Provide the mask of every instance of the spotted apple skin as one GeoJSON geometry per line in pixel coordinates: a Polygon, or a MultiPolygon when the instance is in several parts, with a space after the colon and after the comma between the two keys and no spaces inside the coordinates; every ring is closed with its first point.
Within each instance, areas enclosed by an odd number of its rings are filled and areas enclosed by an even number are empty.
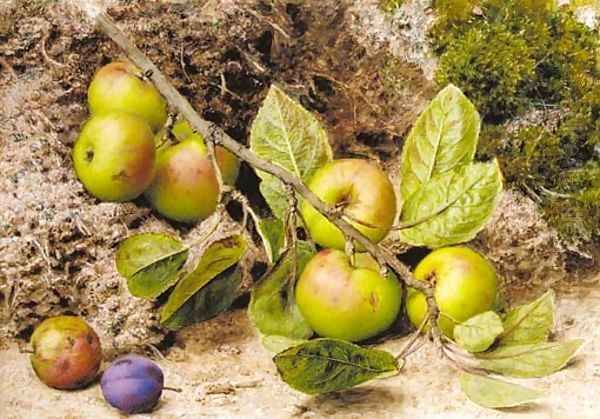
{"type": "Polygon", "coordinates": [[[137,355],[126,355],[114,361],[103,374],[101,380],[101,387],[104,398],[113,407],[127,414],[148,412],[152,411],[160,399],[164,385],[164,375],[159,366],[148,358],[137,355]]]}
{"type": "Polygon", "coordinates": [[[122,113],[109,113],[101,115],[92,116],[84,125],[73,149],[72,155],[75,172],[87,191],[96,197],[104,201],[122,202],[137,198],[149,186],[153,179],[155,163],[155,150],[154,137],[150,128],[146,122],[140,118],[133,115],[122,113]]]}
{"type": "Polygon", "coordinates": [[[402,289],[398,281],[390,276],[382,276],[377,262],[366,253],[356,253],[353,261],[344,252],[333,249],[324,249],[318,253],[308,262],[299,279],[295,291],[296,302],[304,318],[315,332],[323,337],[339,339],[356,342],[376,336],[390,327],[398,315],[401,305],[402,289]]]}
{"type": "Polygon", "coordinates": [[[96,378],[102,359],[102,352],[99,338],[92,328],[81,318],[73,316],[59,316],[45,320],[35,330],[31,338],[31,344],[34,352],[31,358],[31,364],[37,376],[48,386],[59,389],[68,390],[83,388],[96,378]]]}

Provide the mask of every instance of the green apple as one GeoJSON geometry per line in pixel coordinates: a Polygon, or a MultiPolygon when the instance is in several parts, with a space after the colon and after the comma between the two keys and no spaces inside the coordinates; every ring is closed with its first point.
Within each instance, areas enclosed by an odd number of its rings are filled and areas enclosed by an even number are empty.
{"type": "MultiPolygon", "coordinates": [[[[438,324],[443,333],[452,339],[455,324],[463,322],[476,315],[495,308],[498,283],[495,270],[489,261],[476,252],[466,247],[458,246],[438,249],[429,254],[419,263],[414,272],[414,276],[418,280],[431,282],[435,287],[434,296],[440,310],[438,324]]],[[[424,319],[427,313],[427,303],[424,294],[414,289],[409,289],[407,296],[407,311],[412,324],[418,327],[424,319]]]]}
{"type": "MultiPolygon", "coordinates": [[[[341,159],[329,163],[317,170],[311,178],[307,186],[324,202],[342,209],[343,217],[373,242],[380,242],[389,232],[396,217],[396,198],[392,184],[386,174],[375,165],[365,160],[357,159],[341,159]]],[[[345,239],[343,233],[324,216],[317,211],[305,200],[301,205],[301,213],[312,238],[315,242],[324,247],[333,248],[341,250],[345,249],[345,239]]]]}
{"type": "Polygon", "coordinates": [[[351,341],[360,341],[377,335],[389,328],[397,317],[401,306],[402,290],[398,281],[392,277],[385,277],[380,274],[378,265],[368,254],[356,254],[354,264],[344,252],[334,249],[325,249],[316,254],[306,266],[298,280],[295,291],[296,302],[304,318],[317,334],[324,337],[341,339],[351,341]]]}
{"type": "Polygon", "coordinates": [[[140,69],[128,62],[114,62],[100,68],[94,76],[88,90],[88,104],[90,112],[94,115],[101,115],[116,111],[134,114],[146,120],[154,132],[158,131],[165,123],[167,119],[167,107],[166,102],[152,83],[142,79],[140,69]]]}
{"type": "Polygon", "coordinates": [[[91,327],[83,319],[73,316],[58,316],[43,321],[35,330],[31,337],[31,344],[33,348],[33,354],[31,358],[32,367],[40,380],[49,386],[60,389],[74,389],[81,388],[93,381],[97,374],[102,360],[102,353],[99,338],[91,327]]]}
{"type": "MultiPolygon", "coordinates": [[[[221,146],[216,146],[215,149],[216,158],[222,175],[223,181],[226,185],[234,185],[237,179],[239,173],[240,163],[236,156],[221,146]]],[[[187,121],[183,120],[179,120],[173,125],[172,132],[177,140],[182,141],[189,139],[193,139],[205,145],[205,141],[201,134],[194,131],[187,121]]]]}
{"type": "Polygon", "coordinates": [[[142,119],[131,114],[117,113],[110,113],[102,115],[93,116],[86,122],[74,146],[72,156],[75,170],[78,177],[90,193],[102,200],[122,202],[136,198],[149,186],[153,178],[155,158],[155,145],[152,131],[147,123],[142,119]]]}

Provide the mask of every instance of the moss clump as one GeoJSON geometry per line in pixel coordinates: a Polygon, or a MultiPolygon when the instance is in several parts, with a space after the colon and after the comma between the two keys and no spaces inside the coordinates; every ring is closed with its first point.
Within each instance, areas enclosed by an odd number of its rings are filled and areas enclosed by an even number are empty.
{"type": "Polygon", "coordinates": [[[565,114],[554,129],[550,130],[538,126],[525,128],[509,133],[502,126],[488,125],[484,127],[478,153],[481,158],[499,157],[503,172],[508,182],[522,189],[539,202],[549,223],[556,228],[565,241],[575,243],[600,242],[600,83],[595,83],[581,99],[570,104],[574,107],[565,114]]]}
{"type": "Polygon", "coordinates": [[[488,119],[503,117],[522,109],[526,104],[526,98],[523,94],[524,86],[534,77],[536,62],[531,53],[530,47],[524,39],[514,36],[507,26],[501,22],[490,25],[480,23],[469,29],[454,41],[450,41],[452,46],[442,55],[436,75],[436,80],[441,86],[451,83],[459,86],[463,91],[477,106],[479,111],[488,119]],[[517,53],[522,58],[516,59],[517,53]]]}
{"type": "Polygon", "coordinates": [[[565,8],[556,9],[550,0],[468,0],[452,1],[436,1],[440,17],[430,33],[434,50],[440,55],[439,67],[436,73],[437,83],[444,85],[451,82],[457,85],[474,101],[487,121],[499,121],[515,115],[540,102],[558,102],[566,99],[577,100],[585,92],[590,80],[597,76],[596,59],[600,42],[597,30],[593,30],[576,20],[572,12],[565,8]]]}
{"type": "Polygon", "coordinates": [[[396,11],[404,2],[404,0],[380,0],[379,5],[380,8],[384,11],[388,13],[392,13],[396,11]]]}
{"type": "Polygon", "coordinates": [[[564,240],[575,243],[600,242],[600,61],[600,37],[597,29],[592,29],[577,21],[571,9],[567,7],[557,8],[555,0],[436,0],[435,5],[440,16],[430,33],[433,49],[440,56],[436,79],[441,86],[451,82],[458,85],[477,105],[485,121],[478,152],[481,158],[498,157],[508,183],[523,190],[540,204],[547,221],[556,228],[564,240]],[[508,131],[502,122],[529,109],[549,105],[562,109],[558,123],[552,128],[534,126],[508,131]]]}

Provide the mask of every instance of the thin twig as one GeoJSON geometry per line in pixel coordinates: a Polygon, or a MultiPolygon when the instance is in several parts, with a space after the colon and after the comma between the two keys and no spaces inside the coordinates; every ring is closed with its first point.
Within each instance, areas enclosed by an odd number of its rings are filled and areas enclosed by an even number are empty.
{"type": "Polygon", "coordinates": [[[46,30],[45,34],[41,42],[41,51],[43,56],[46,60],[47,61],[55,66],[63,68],[67,66],[65,65],[67,64],[61,63],[50,57],[48,53],[47,54],[46,45],[47,41],[50,35],[46,30]]]}
{"type": "Polygon", "coordinates": [[[246,12],[252,15],[258,19],[261,20],[265,22],[282,35],[287,39],[291,38],[289,34],[283,30],[280,26],[266,18],[266,17],[260,15],[256,12],[248,8],[249,9],[242,9],[242,8],[238,6],[238,9],[243,12],[246,12]]]}
{"type": "Polygon", "coordinates": [[[397,360],[405,358],[412,348],[417,340],[421,335],[425,327],[430,319],[426,316],[421,323],[419,327],[407,343],[396,357],[397,360]]]}
{"type": "MultiPolygon", "coordinates": [[[[345,220],[330,206],[322,201],[297,177],[282,167],[261,158],[244,146],[233,139],[214,124],[201,118],[186,99],[177,91],[160,71],[126,36],[106,13],[99,13],[96,17],[97,24],[116,44],[124,50],[129,58],[151,78],[157,88],[171,106],[179,111],[194,129],[214,144],[220,144],[239,158],[248,163],[254,168],[270,174],[290,185],[312,206],[319,212],[325,216],[344,233],[348,239],[354,240],[379,261],[383,265],[388,265],[403,280],[410,286],[421,291],[427,296],[433,296],[433,287],[425,281],[419,281],[414,278],[409,268],[392,254],[371,241],[345,220]]],[[[437,305],[432,299],[428,300],[433,306],[432,311],[437,312],[437,305]]]]}
{"type": "Polygon", "coordinates": [[[183,73],[188,82],[193,83],[193,81],[189,75],[186,70],[185,57],[185,43],[182,43],[180,49],[180,65],[183,73]]]}
{"type": "Polygon", "coordinates": [[[292,186],[286,183],[285,188],[288,199],[288,210],[285,219],[285,224],[284,228],[285,232],[285,248],[284,252],[288,250],[288,249],[294,252],[291,262],[291,274],[288,279],[287,292],[289,302],[288,307],[292,307],[295,296],[294,291],[298,272],[297,255],[297,234],[296,230],[297,226],[297,209],[298,203],[296,195],[292,186]]]}
{"type": "Polygon", "coordinates": [[[214,135],[210,135],[206,140],[207,152],[210,162],[211,161],[217,182],[219,191],[218,199],[217,203],[222,201],[223,194],[229,190],[229,187],[226,186],[223,180],[222,172],[217,159],[215,143],[216,143],[214,135]]]}

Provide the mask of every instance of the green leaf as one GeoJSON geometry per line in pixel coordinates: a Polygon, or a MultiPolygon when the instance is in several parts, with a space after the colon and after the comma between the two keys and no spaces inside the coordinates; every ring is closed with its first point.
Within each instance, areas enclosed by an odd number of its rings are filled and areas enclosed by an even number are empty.
{"type": "MultiPolygon", "coordinates": [[[[289,97],[280,89],[273,85],[270,90],[251,127],[250,142],[250,149],[260,157],[270,161],[282,167],[305,181],[309,179],[315,170],[332,160],[332,153],[325,130],[314,116],[300,105],[289,97]]],[[[260,189],[275,216],[282,219],[288,206],[287,199],[283,185],[276,177],[259,171],[258,174],[262,180],[260,189]]]]}
{"type": "Polygon", "coordinates": [[[278,353],[283,351],[287,349],[301,344],[308,341],[305,339],[296,339],[283,336],[275,335],[265,335],[261,337],[261,341],[264,347],[268,350],[274,353],[278,353]]]}
{"type": "Polygon", "coordinates": [[[181,306],[167,319],[161,324],[171,330],[177,330],[187,326],[207,320],[214,317],[220,313],[226,311],[240,294],[239,290],[242,281],[242,277],[240,267],[232,267],[218,275],[196,293],[181,306]]]}
{"type": "Polygon", "coordinates": [[[557,342],[546,342],[534,344],[507,346],[503,346],[489,353],[483,353],[478,355],[479,363],[480,367],[491,372],[513,377],[524,378],[544,377],[558,371],[567,365],[570,360],[574,357],[579,349],[583,345],[583,340],[579,339],[563,343],[557,342]]]}
{"type": "Polygon", "coordinates": [[[246,241],[242,235],[235,235],[217,241],[211,244],[203,253],[195,269],[179,281],[166,303],[161,310],[161,323],[167,322],[170,317],[173,316],[180,307],[219,274],[238,262],[245,252],[247,245],[246,241]]]}
{"type": "Polygon", "coordinates": [[[513,383],[510,383],[484,376],[471,374],[462,372],[459,378],[461,388],[468,398],[475,403],[486,408],[505,408],[514,407],[534,402],[543,397],[543,393],[537,390],[530,389],[513,383]]]}
{"type": "Polygon", "coordinates": [[[151,299],[156,298],[174,284],[178,277],[177,275],[187,259],[188,253],[188,248],[178,240],[168,235],[160,233],[143,233],[128,238],[120,244],[115,256],[117,269],[120,274],[127,279],[128,289],[133,296],[151,299]]]}
{"type": "Polygon", "coordinates": [[[405,242],[415,246],[424,246],[435,248],[470,241],[482,229],[493,214],[501,197],[502,185],[502,177],[498,163],[496,160],[488,163],[474,163],[460,167],[455,170],[443,174],[433,179],[416,192],[406,204],[401,215],[401,225],[406,226],[399,231],[400,238],[405,242]]]}
{"type": "Polygon", "coordinates": [[[477,315],[460,324],[456,325],[454,329],[454,337],[457,344],[472,353],[482,352],[486,350],[493,344],[495,340],[504,330],[501,318],[494,311],[487,311],[487,312],[477,315]]]}
{"type": "Polygon", "coordinates": [[[287,294],[289,289],[288,285],[290,281],[295,281],[296,278],[292,278],[293,261],[296,260],[296,277],[300,275],[305,266],[315,253],[314,249],[307,243],[299,241],[295,253],[292,248],[285,253],[274,267],[265,274],[261,280],[252,290],[248,313],[251,320],[257,329],[265,335],[277,335],[297,339],[307,339],[314,333],[303,317],[294,301],[293,297],[287,294]]]}
{"type": "Polygon", "coordinates": [[[345,341],[330,339],[316,339],[288,349],[276,355],[274,360],[281,378],[294,389],[310,395],[325,393],[347,389],[375,378],[382,378],[396,375],[399,370],[397,362],[393,355],[384,351],[364,348],[345,341]]]}
{"type": "Polygon", "coordinates": [[[500,344],[505,345],[528,344],[541,342],[545,342],[548,338],[551,331],[554,326],[555,296],[553,291],[550,290],[536,300],[528,304],[517,307],[509,311],[504,320],[504,332],[500,337],[500,344]]]}
{"type": "Polygon", "coordinates": [[[472,162],[475,153],[481,125],[480,117],[475,107],[463,93],[456,87],[450,84],[437,95],[419,117],[408,136],[403,148],[401,160],[401,198],[403,202],[409,201],[414,194],[435,177],[450,172],[458,167],[472,162]]]}
{"type": "Polygon", "coordinates": [[[282,220],[273,217],[269,218],[264,218],[259,220],[257,227],[257,231],[263,243],[270,263],[273,263],[277,261],[280,255],[280,251],[284,241],[284,224],[282,220]]]}

